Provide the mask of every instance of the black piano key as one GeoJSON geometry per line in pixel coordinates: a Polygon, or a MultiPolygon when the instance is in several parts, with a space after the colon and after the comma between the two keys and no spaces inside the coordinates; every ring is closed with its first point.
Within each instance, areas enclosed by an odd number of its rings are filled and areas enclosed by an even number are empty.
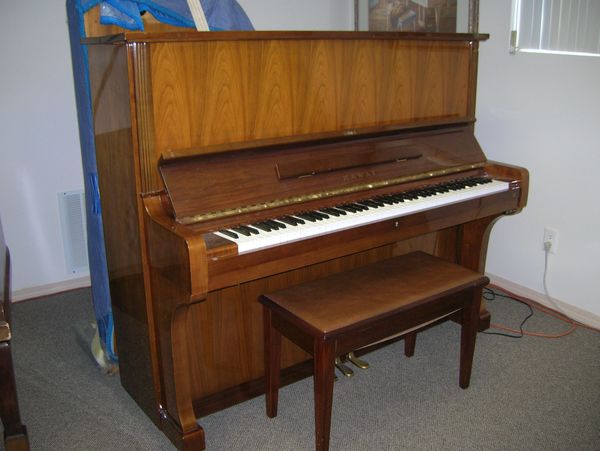
{"type": "Polygon", "coordinates": [[[305,220],[302,219],[298,217],[294,216],[292,217],[290,218],[292,218],[296,221],[297,221],[298,224],[301,225],[306,223],[305,220]]]}
{"type": "Polygon", "coordinates": [[[322,209],[322,211],[329,215],[331,215],[337,217],[341,216],[346,214],[346,212],[342,210],[340,210],[333,208],[326,208],[322,209]]]}
{"type": "Polygon", "coordinates": [[[328,219],[330,216],[327,214],[321,211],[316,210],[311,212],[312,213],[317,216],[321,218],[322,219],[328,219]]]}
{"type": "Polygon", "coordinates": [[[219,232],[232,238],[237,239],[239,238],[238,234],[230,230],[224,229],[220,230],[219,231],[219,232]]]}
{"type": "Polygon", "coordinates": [[[371,200],[362,200],[358,202],[357,203],[357,204],[372,208],[378,208],[379,206],[379,205],[371,200]]]}
{"type": "Polygon", "coordinates": [[[313,217],[318,221],[325,219],[324,215],[323,215],[316,211],[311,211],[307,212],[309,214],[313,217]]]}
{"type": "Polygon", "coordinates": [[[406,199],[405,198],[403,195],[404,194],[393,194],[395,195],[391,195],[391,196],[394,200],[397,203],[401,203],[405,202],[406,199]]]}
{"type": "Polygon", "coordinates": [[[343,205],[339,205],[335,207],[346,211],[351,213],[355,213],[359,211],[359,209],[349,204],[345,204],[343,205]]]}
{"type": "Polygon", "coordinates": [[[393,197],[388,195],[384,195],[386,196],[380,196],[374,199],[385,204],[389,205],[393,205],[398,202],[394,201],[393,197]]]}
{"type": "Polygon", "coordinates": [[[241,227],[248,231],[252,234],[254,234],[256,235],[260,233],[260,231],[255,228],[252,227],[247,225],[243,225],[245,226],[239,226],[241,227]]]}
{"type": "Polygon", "coordinates": [[[295,215],[303,219],[307,220],[311,222],[316,222],[317,220],[317,219],[305,212],[295,215]]]}
{"type": "Polygon", "coordinates": [[[304,222],[300,220],[290,216],[285,216],[277,219],[277,220],[289,225],[294,226],[296,226],[300,224],[300,223],[304,223],[304,222]]]}
{"type": "Polygon", "coordinates": [[[238,233],[245,236],[251,236],[252,233],[244,228],[242,227],[234,227],[233,230],[238,233]]]}
{"type": "Polygon", "coordinates": [[[322,215],[319,214],[315,211],[307,211],[309,212],[305,212],[308,214],[318,221],[325,219],[322,215]]]}
{"type": "Polygon", "coordinates": [[[277,230],[281,229],[286,228],[285,224],[282,223],[274,220],[266,220],[268,221],[264,221],[274,229],[277,230]]]}
{"type": "Polygon", "coordinates": [[[369,209],[370,208],[366,205],[363,205],[359,203],[351,203],[353,204],[349,204],[357,209],[357,211],[365,211],[369,209]]]}
{"type": "Polygon", "coordinates": [[[266,232],[270,232],[272,229],[273,231],[272,227],[267,224],[263,222],[259,222],[261,223],[256,223],[252,224],[252,226],[257,228],[266,232]]]}
{"type": "Polygon", "coordinates": [[[347,212],[343,210],[337,208],[333,208],[333,207],[329,209],[330,211],[331,209],[332,215],[334,211],[335,212],[339,213],[339,215],[343,215],[342,216],[347,214],[347,212]]]}

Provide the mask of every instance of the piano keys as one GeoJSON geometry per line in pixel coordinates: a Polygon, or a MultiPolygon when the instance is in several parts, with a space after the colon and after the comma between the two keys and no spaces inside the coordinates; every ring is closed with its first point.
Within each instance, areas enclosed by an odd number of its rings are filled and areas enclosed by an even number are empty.
{"type": "Polygon", "coordinates": [[[369,224],[388,219],[395,218],[429,210],[435,208],[508,190],[509,182],[484,178],[469,178],[407,191],[364,199],[311,211],[305,211],[252,224],[241,224],[228,229],[222,229],[213,233],[237,244],[239,254],[256,251],[270,247],[319,236],[369,224]]]}
{"type": "MultiPolygon", "coordinates": [[[[263,393],[262,313],[256,298],[261,294],[419,249],[483,273],[489,234],[496,219],[519,212],[527,203],[528,170],[488,160],[474,136],[477,55],[481,34],[357,33],[352,32],[154,33],[128,32],[122,35],[87,39],[99,180],[121,382],[134,399],[179,449],[201,449],[205,445],[201,417],[263,393]]],[[[310,376],[310,356],[289,342],[282,343],[283,382],[310,376]]],[[[479,328],[487,328],[490,317],[483,303],[479,328]]]]}

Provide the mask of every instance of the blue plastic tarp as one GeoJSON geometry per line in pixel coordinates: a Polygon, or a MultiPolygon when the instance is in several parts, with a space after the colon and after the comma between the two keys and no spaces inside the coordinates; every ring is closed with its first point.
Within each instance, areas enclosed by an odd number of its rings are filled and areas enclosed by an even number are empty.
{"type": "MultiPolygon", "coordinates": [[[[171,25],[185,27],[195,27],[193,19],[186,0],[81,0],[81,7],[84,12],[99,4],[100,8],[100,22],[104,24],[117,25],[130,30],[144,30],[141,14],[147,12],[153,15],[157,20],[171,25]]],[[[253,26],[241,6],[234,0],[201,0],[200,2],[204,11],[210,30],[253,30],[253,26]]]]}
{"type": "MultiPolygon", "coordinates": [[[[95,149],[87,48],[79,43],[81,38],[85,37],[84,14],[95,6],[100,5],[101,13],[101,23],[118,25],[129,30],[144,30],[141,16],[144,11],[151,13],[158,20],[174,26],[195,27],[186,0],[142,0],[138,1],[126,0],[66,0],[74,78],[85,189],[88,245],[88,251],[93,304],[101,345],[108,359],[117,362],[117,357],[114,340],[114,327],[110,295],[99,191],[95,149]]],[[[201,2],[210,30],[253,30],[252,24],[239,4],[234,0],[202,0],[201,2]]]]}

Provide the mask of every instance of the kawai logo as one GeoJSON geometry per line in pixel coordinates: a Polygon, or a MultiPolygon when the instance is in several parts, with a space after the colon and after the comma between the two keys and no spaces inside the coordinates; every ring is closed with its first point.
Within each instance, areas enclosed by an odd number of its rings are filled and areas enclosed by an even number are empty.
{"type": "Polygon", "coordinates": [[[344,181],[350,181],[363,179],[368,177],[372,177],[376,174],[374,170],[368,170],[370,171],[361,172],[345,175],[343,178],[344,181]]]}

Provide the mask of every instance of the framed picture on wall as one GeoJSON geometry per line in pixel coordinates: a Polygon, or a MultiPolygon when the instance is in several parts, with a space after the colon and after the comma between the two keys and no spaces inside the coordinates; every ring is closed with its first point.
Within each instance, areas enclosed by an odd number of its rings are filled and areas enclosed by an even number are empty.
{"type": "Polygon", "coordinates": [[[380,31],[434,32],[447,33],[469,32],[469,0],[358,0],[355,4],[358,9],[357,14],[357,30],[380,31]]]}

